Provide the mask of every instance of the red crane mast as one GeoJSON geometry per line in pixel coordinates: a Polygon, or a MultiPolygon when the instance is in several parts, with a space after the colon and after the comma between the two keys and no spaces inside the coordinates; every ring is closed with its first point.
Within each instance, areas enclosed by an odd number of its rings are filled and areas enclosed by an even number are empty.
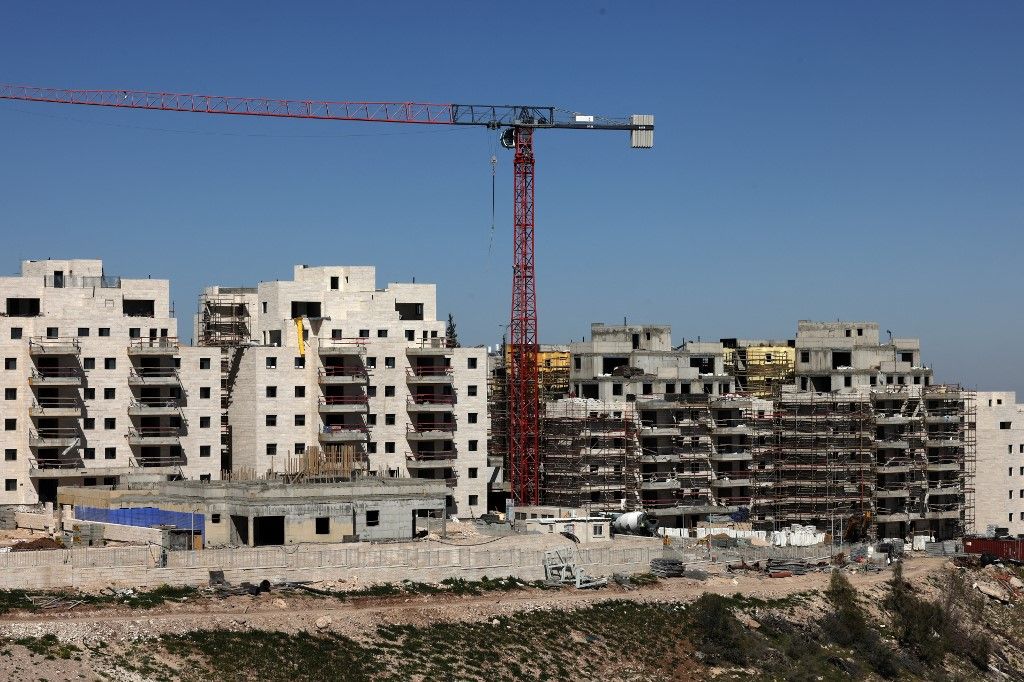
{"type": "Polygon", "coordinates": [[[634,115],[625,119],[578,114],[548,106],[394,102],[370,102],[253,98],[127,90],[83,90],[0,84],[0,99],[121,108],[213,114],[430,125],[473,125],[501,131],[502,146],[514,150],[513,276],[507,376],[509,400],[508,468],[512,497],[518,504],[538,504],[540,495],[538,332],[534,228],[534,131],[542,128],[630,131],[632,148],[652,148],[654,123],[653,115],[634,115]]]}

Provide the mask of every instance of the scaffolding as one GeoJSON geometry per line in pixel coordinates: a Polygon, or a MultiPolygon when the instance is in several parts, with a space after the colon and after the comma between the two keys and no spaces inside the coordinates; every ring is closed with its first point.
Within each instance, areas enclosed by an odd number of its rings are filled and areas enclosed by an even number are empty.
{"type": "Polygon", "coordinates": [[[761,437],[756,440],[756,459],[766,464],[759,472],[758,489],[770,491],[763,504],[763,517],[774,522],[776,528],[795,523],[813,525],[840,535],[849,524],[869,517],[873,513],[875,476],[872,436],[873,420],[870,396],[857,393],[849,394],[777,391],[769,424],[761,423],[761,437]]]}
{"type": "Polygon", "coordinates": [[[580,508],[593,512],[632,509],[639,506],[638,483],[638,454],[635,412],[627,406],[616,405],[613,409],[595,400],[581,399],[567,399],[545,404],[541,419],[542,500],[545,505],[580,508]]]}
{"type": "Polygon", "coordinates": [[[251,331],[249,303],[250,297],[258,292],[255,288],[238,287],[232,288],[221,287],[215,294],[202,293],[199,298],[198,323],[198,337],[196,341],[198,345],[228,347],[241,345],[249,341],[251,331]]]}

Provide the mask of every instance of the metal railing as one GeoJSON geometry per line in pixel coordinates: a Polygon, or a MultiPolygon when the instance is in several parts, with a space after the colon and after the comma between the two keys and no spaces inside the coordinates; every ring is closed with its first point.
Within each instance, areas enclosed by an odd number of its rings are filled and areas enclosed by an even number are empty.
{"type": "Polygon", "coordinates": [[[167,438],[180,437],[183,433],[183,427],[167,426],[156,426],[154,427],[146,427],[130,428],[127,437],[130,439],[134,438],[138,439],[155,438],[167,438]]]}
{"type": "Polygon", "coordinates": [[[131,339],[128,348],[130,352],[138,350],[145,350],[152,349],[159,350],[176,351],[180,346],[178,337],[162,336],[164,337],[141,338],[131,339]]]}
{"type": "Polygon", "coordinates": [[[410,376],[420,378],[424,377],[447,376],[452,374],[452,367],[440,365],[427,365],[425,366],[414,366],[409,368],[408,373],[410,376]]]}
{"type": "Polygon", "coordinates": [[[409,396],[408,402],[413,405],[454,405],[456,402],[456,396],[453,394],[414,394],[409,396]]]}
{"type": "Polygon", "coordinates": [[[40,397],[33,401],[32,409],[38,411],[44,411],[48,409],[82,409],[82,403],[76,398],[62,398],[40,397]]]}
{"type": "Polygon", "coordinates": [[[42,470],[63,469],[75,469],[84,467],[84,463],[81,457],[77,456],[73,457],[29,457],[29,463],[30,469],[42,470]]]}
{"type": "Polygon", "coordinates": [[[325,425],[320,432],[325,435],[349,433],[353,432],[366,433],[368,432],[368,428],[364,425],[360,424],[333,424],[329,425],[325,425]]]}
{"type": "Polygon", "coordinates": [[[48,368],[36,369],[32,371],[31,378],[37,381],[42,380],[62,378],[82,378],[84,374],[82,370],[75,367],[56,367],[48,368]]]}
{"type": "Polygon", "coordinates": [[[427,462],[439,460],[449,460],[457,458],[457,452],[453,449],[451,450],[420,452],[406,452],[406,459],[410,461],[421,462],[427,462]]]}
{"type": "Polygon", "coordinates": [[[30,444],[35,444],[47,440],[62,440],[75,439],[80,437],[80,430],[76,427],[49,427],[30,431],[29,438],[30,444]]]}
{"type": "Polygon", "coordinates": [[[367,377],[369,373],[367,369],[363,367],[349,366],[326,366],[318,372],[320,377],[367,377]]]}
{"type": "Polygon", "coordinates": [[[178,399],[170,398],[141,398],[137,400],[133,399],[130,403],[130,408],[180,408],[178,399]]]}
{"type": "Polygon", "coordinates": [[[442,422],[415,422],[407,425],[407,431],[411,433],[442,432],[454,433],[456,429],[456,423],[453,421],[446,421],[442,422]]]}
{"type": "Polygon", "coordinates": [[[29,342],[30,349],[30,353],[36,354],[78,353],[82,350],[78,337],[40,337],[32,337],[29,342]]]}
{"type": "Polygon", "coordinates": [[[344,395],[340,396],[330,395],[319,399],[319,405],[351,405],[366,404],[369,398],[365,395],[358,395],[350,396],[344,395]]]}
{"type": "Polygon", "coordinates": [[[178,378],[178,372],[176,368],[172,367],[137,367],[132,370],[129,378],[141,380],[163,378],[178,378]]]}

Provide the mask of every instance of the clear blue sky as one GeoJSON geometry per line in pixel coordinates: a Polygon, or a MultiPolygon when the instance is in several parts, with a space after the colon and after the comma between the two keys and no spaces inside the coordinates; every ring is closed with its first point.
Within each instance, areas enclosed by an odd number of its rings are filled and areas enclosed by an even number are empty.
{"type": "MultiPolygon", "coordinates": [[[[532,3],[287,3],[15,3],[5,8],[0,81],[69,87],[126,88],[291,98],[545,104],[600,114],[655,113],[656,149],[630,150],[626,133],[548,131],[537,134],[537,236],[541,338],[545,343],[580,339],[593,321],[669,322],[677,338],[792,337],[798,319],[873,319],[899,336],[919,336],[939,379],[983,388],[1024,390],[1020,343],[1024,330],[1020,307],[1024,209],[1024,5],[1011,2],[776,2],[565,2],[532,3]]],[[[290,276],[292,264],[376,264],[380,283],[413,278],[438,283],[440,311],[454,313],[464,343],[496,343],[508,318],[511,247],[511,157],[499,149],[497,226],[491,246],[491,133],[478,129],[422,130],[405,126],[251,119],[0,102],[3,271],[14,271],[21,258],[100,257],[111,275],[169,277],[184,334],[204,283],[245,284],[290,276]]]]}

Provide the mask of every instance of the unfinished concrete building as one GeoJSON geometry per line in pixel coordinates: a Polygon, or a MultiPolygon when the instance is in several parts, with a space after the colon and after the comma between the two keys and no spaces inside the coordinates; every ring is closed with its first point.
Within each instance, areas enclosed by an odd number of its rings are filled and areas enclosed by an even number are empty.
{"type": "Polygon", "coordinates": [[[283,481],[197,483],[186,481],[151,483],[132,483],[116,487],[67,487],[60,492],[59,505],[70,508],[75,519],[122,525],[163,526],[196,531],[204,547],[285,545],[289,544],[410,539],[432,522],[426,519],[442,515],[448,490],[441,481],[409,479],[382,479],[369,477],[356,480],[327,483],[287,483],[283,481]]]}
{"type": "Polygon", "coordinates": [[[904,537],[920,532],[943,538],[954,537],[972,526],[975,443],[974,394],[957,386],[933,385],[931,369],[921,363],[918,339],[892,339],[882,344],[876,322],[801,322],[798,327],[794,383],[776,392],[771,420],[759,423],[758,458],[764,461],[764,487],[774,492],[755,512],[755,518],[785,525],[793,521],[812,524],[835,533],[904,537]]]}
{"type": "MultiPolygon", "coordinates": [[[[224,377],[230,440],[230,462],[233,478],[295,473],[314,461],[329,468],[365,471],[383,477],[412,477],[444,481],[450,490],[448,513],[474,517],[487,511],[487,484],[491,474],[487,456],[488,434],[486,352],[484,348],[453,348],[445,341],[445,323],[437,319],[435,285],[396,282],[378,290],[373,267],[309,267],[296,265],[293,280],[262,282],[252,291],[211,288],[204,293],[200,309],[209,311],[212,296],[228,314],[243,309],[248,313],[245,344],[227,347],[224,377]],[[239,301],[221,299],[224,295],[241,297],[239,301]]],[[[196,338],[205,343],[224,338],[223,332],[211,328],[217,320],[240,315],[198,314],[196,338]]]]}
{"type": "Polygon", "coordinates": [[[669,326],[610,326],[594,324],[589,342],[570,344],[572,363],[569,380],[573,398],[546,403],[542,419],[542,459],[546,504],[572,505],[594,510],[644,508],[656,515],[664,526],[689,526],[718,514],[734,513],[759,496],[754,486],[750,418],[771,411],[770,402],[735,394],[733,378],[725,369],[723,344],[691,342],[673,348],[669,326]]]}
{"type": "Polygon", "coordinates": [[[5,364],[0,379],[5,397],[0,404],[4,457],[0,469],[4,483],[0,504],[31,504],[56,500],[58,486],[113,484],[129,473],[142,471],[168,477],[217,478],[221,469],[218,456],[220,385],[215,368],[216,354],[207,349],[181,345],[170,301],[168,279],[126,279],[106,274],[101,260],[22,261],[20,275],[0,278],[0,299],[4,306],[0,321],[0,356],[5,364]]]}

